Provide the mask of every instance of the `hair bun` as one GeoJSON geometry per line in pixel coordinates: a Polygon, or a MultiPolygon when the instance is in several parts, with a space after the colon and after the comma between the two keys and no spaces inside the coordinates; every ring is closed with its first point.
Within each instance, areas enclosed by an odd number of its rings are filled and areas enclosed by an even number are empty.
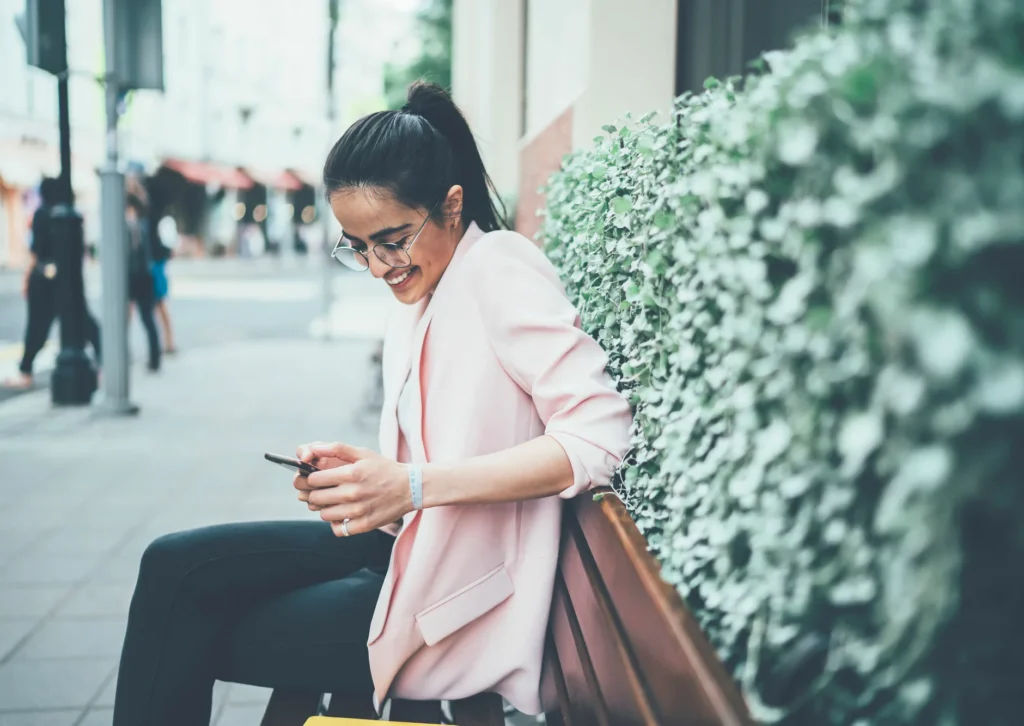
{"type": "Polygon", "coordinates": [[[405,113],[410,113],[428,118],[438,110],[455,107],[453,101],[449,93],[439,85],[421,80],[413,83],[409,86],[406,103],[402,109],[405,113]]]}

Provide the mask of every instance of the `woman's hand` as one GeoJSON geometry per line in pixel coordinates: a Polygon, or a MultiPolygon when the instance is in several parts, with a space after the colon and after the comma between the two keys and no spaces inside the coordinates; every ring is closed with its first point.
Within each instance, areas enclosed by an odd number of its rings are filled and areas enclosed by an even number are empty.
{"type": "MultiPolygon", "coordinates": [[[[304,444],[297,447],[296,456],[299,460],[315,466],[321,470],[332,469],[353,462],[335,457],[327,457],[319,458],[313,454],[313,447],[332,446],[324,442],[314,442],[309,444],[304,444]]],[[[293,485],[299,492],[299,500],[308,503],[308,494],[312,489],[308,482],[307,478],[304,474],[298,473],[293,477],[293,485]]],[[[319,508],[309,503],[308,507],[311,511],[315,511],[319,508]]]]}
{"type": "Polygon", "coordinates": [[[347,534],[368,532],[401,519],[405,514],[413,510],[412,498],[407,467],[370,450],[354,447],[341,443],[326,444],[318,443],[309,446],[309,451],[305,453],[300,446],[299,458],[308,453],[310,462],[320,466],[320,462],[340,462],[303,478],[303,487],[298,486],[300,477],[296,477],[296,488],[309,488],[300,494],[311,508],[319,511],[322,519],[330,523],[335,534],[341,536],[345,534],[341,524],[348,519],[347,534]]]}

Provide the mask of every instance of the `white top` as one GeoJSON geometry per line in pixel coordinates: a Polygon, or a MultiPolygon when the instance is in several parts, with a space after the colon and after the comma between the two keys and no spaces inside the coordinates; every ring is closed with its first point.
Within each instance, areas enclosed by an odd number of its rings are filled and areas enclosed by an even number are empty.
{"type": "Polygon", "coordinates": [[[415,461],[411,449],[407,432],[415,430],[416,420],[416,408],[413,388],[410,384],[411,374],[407,378],[400,393],[397,406],[397,415],[401,438],[405,442],[400,447],[400,460],[404,463],[424,463],[415,461]]]}

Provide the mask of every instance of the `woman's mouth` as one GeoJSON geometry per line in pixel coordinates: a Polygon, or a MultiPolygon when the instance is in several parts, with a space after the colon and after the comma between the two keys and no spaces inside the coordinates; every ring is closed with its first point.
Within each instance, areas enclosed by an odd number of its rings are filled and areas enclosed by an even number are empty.
{"type": "Polygon", "coordinates": [[[398,292],[403,290],[410,286],[418,270],[416,267],[411,267],[398,274],[385,278],[386,283],[391,287],[393,291],[398,292]]]}

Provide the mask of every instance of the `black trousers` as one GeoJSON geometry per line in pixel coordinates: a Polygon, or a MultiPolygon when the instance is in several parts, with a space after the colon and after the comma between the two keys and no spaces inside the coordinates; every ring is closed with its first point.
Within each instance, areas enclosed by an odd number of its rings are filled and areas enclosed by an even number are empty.
{"type": "Polygon", "coordinates": [[[326,523],[293,521],[228,524],[168,535],[155,540],[144,553],[130,611],[118,675],[113,726],[205,726],[210,722],[214,680],[220,680],[266,687],[310,687],[333,693],[372,694],[366,643],[370,622],[388,563],[394,538],[379,531],[338,539],[326,523]]]}
{"type": "MultiPolygon", "coordinates": [[[[58,314],[58,306],[56,284],[54,280],[48,279],[38,271],[33,271],[29,277],[27,300],[27,321],[23,355],[19,368],[24,375],[31,375],[36,357],[45,344],[58,314]]],[[[85,316],[85,334],[94,351],[94,356],[98,364],[101,360],[100,333],[98,323],[86,309],[85,316]]]]}
{"type": "Polygon", "coordinates": [[[145,271],[130,275],[129,281],[129,298],[136,306],[147,337],[148,355],[148,367],[152,370],[158,370],[160,366],[161,350],[159,335],[154,316],[156,301],[154,281],[151,272],[145,271]]]}

